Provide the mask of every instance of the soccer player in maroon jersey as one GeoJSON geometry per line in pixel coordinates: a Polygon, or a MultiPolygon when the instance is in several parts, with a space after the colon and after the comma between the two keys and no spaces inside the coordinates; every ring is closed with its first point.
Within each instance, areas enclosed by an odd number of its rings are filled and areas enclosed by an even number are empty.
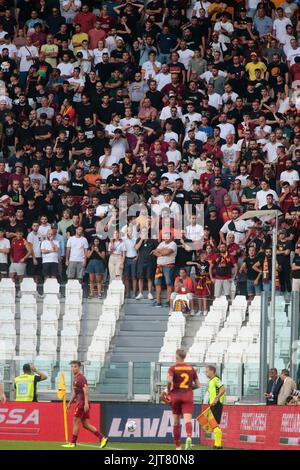
{"type": "Polygon", "coordinates": [[[192,418],[194,402],[193,390],[199,388],[200,384],[196,369],[185,362],[186,352],[182,349],[178,349],[176,352],[176,364],[169,368],[167,380],[167,391],[170,397],[170,401],[173,415],[173,435],[176,447],[176,450],[181,450],[180,435],[180,419],[183,414],[187,436],[185,447],[185,450],[190,450],[192,445],[192,418]]]}
{"type": "Polygon", "coordinates": [[[73,388],[71,398],[68,404],[67,409],[69,410],[73,402],[75,402],[75,409],[73,427],[73,434],[71,443],[66,445],[66,447],[75,448],[80,428],[80,423],[86,429],[95,435],[99,439],[100,445],[100,449],[104,449],[109,439],[102,434],[89,422],[90,414],[90,409],[91,407],[89,402],[87,381],[85,377],[81,372],[81,365],[80,361],[71,361],[71,367],[74,378],[73,381],[73,388]]]}

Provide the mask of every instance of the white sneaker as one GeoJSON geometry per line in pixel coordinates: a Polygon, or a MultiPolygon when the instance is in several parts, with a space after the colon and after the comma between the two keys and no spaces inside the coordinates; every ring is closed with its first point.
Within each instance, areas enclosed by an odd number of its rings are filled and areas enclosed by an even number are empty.
{"type": "Polygon", "coordinates": [[[207,316],[208,315],[208,311],[206,310],[207,311],[203,311],[203,316],[207,316]]]}
{"type": "Polygon", "coordinates": [[[190,316],[195,316],[195,312],[192,310],[191,309],[190,316]]]}
{"type": "Polygon", "coordinates": [[[134,298],[137,300],[143,299],[143,295],[144,294],[140,293],[134,298]]]}
{"type": "Polygon", "coordinates": [[[148,293],[148,298],[149,300],[153,300],[154,298],[152,294],[153,293],[148,293]]]}
{"type": "Polygon", "coordinates": [[[202,313],[201,311],[197,311],[195,314],[195,316],[199,316],[203,314],[202,313]]]}
{"type": "Polygon", "coordinates": [[[176,451],[181,451],[182,450],[181,445],[180,447],[176,447],[176,451]]]}

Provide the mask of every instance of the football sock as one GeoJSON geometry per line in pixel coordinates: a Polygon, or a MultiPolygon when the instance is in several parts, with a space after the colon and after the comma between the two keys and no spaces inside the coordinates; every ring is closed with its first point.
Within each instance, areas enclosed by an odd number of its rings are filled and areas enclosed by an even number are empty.
{"type": "Polygon", "coordinates": [[[100,442],[104,436],[103,434],[98,431],[96,431],[92,433],[99,439],[100,442]]]}
{"type": "Polygon", "coordinates": [[[72,439],[72,443],[76,444],[77,442],[78,436],[73,434],[72,439]]]}
{"type": "Polygon", "coordinates": [[[216,427],[213,431],[215,439],[214,445],[218,447],[221,447],[222,445],[222,432],[220,428],[221,427],[216,427]]]}
{"type": "Polygon", "coordinates": [[[192,437],[192,424],[193,423],[189,422],[187,424],[186,422],[185,428],[186,426],[186,431],[187,437],[192,437]]]}
{"type": "Polygon", "coordinates": [[[176,447],[180,447],[180,425],[174,425],[173,428],[173,434],[174,440],[176,447]]]}

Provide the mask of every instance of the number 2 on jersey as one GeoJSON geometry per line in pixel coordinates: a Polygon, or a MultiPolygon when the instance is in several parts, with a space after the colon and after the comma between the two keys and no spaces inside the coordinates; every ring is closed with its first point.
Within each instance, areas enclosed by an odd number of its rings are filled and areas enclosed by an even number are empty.
{"type": "Polygon", "coordinates": [[[180,384],[180,388],[186,389],[189,388],[189,375],[187,373],[183,373],[179,376],[183,379],[181,383],[180,384]]]}

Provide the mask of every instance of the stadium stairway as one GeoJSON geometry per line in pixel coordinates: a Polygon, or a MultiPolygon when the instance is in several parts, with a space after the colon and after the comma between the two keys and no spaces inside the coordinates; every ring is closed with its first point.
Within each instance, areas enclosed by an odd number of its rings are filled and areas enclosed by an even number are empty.
{"type": "Polygon", "coordinates": [[[123,315],[120,319],[117,332],[111,343],[109,352],[107,357],[108,361],[106,365],[102,368],[99,391],[101,395],[116,394],[116,392],[124,395],[128,395],[128,362],[133,362],[133,395],[148,395],[150,391],[150,375],[151,362],[157,362],[167,326],[168,318],[168,308],[154,308],[151,301],[145,300],[136,301],[133,299],[126,299],[124,306],[124,311],[123,315]]]}
{"type": "Polygon", "coordinates": [[[197,332],[204,320],[204,316],[196,316],[192,317],[189,315],[187,315],[186,320],[185,334],[182,340],[182,348],[187,352],[194,342],[194,339],[197,332]]]}

